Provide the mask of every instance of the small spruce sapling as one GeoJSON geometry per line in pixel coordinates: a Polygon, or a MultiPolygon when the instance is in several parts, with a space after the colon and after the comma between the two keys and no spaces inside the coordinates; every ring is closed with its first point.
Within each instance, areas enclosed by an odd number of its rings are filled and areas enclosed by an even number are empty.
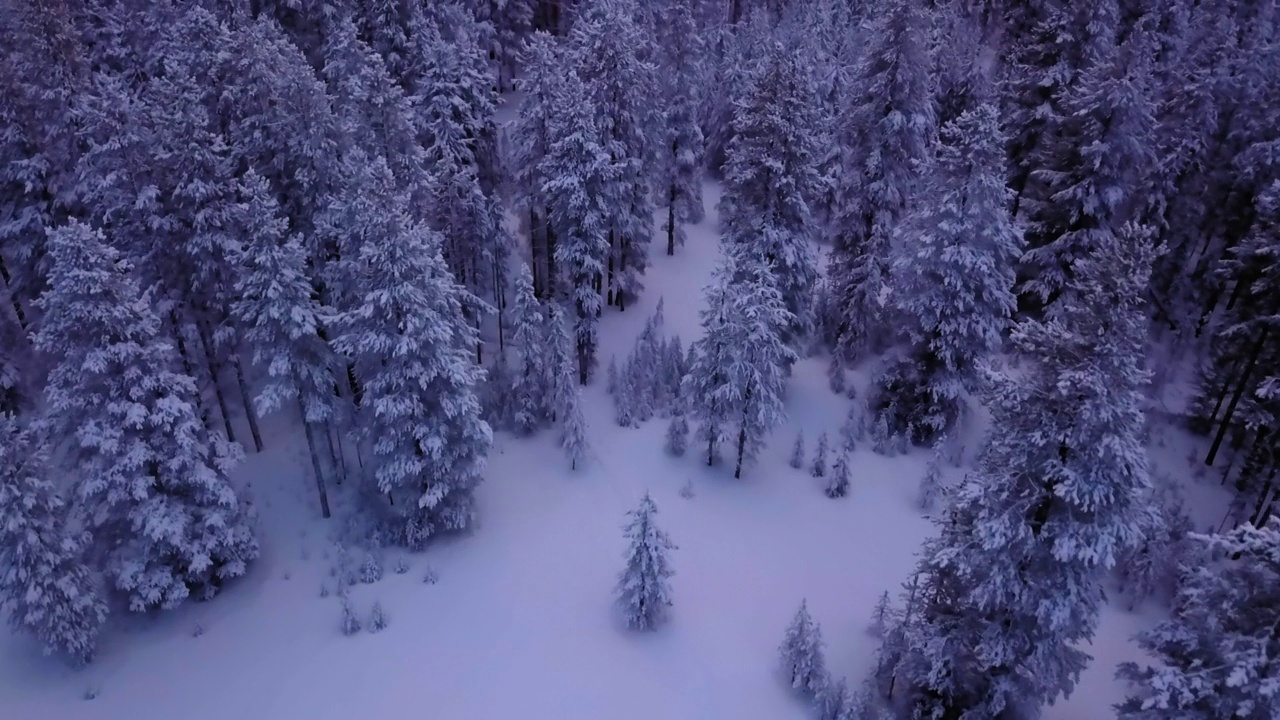
{"type": "Polygon", "coordinates": [[[657,508],[647,492],[636,511],[628,513],[631,519],[625,530],[630,545],[626,554],[627,566],[621,574],[616,587],[617,601],[624,613],[628,627],[641,630],[654,630],[665,618],[667,609],[671,604],[671,589],[669,578],[674,574],[667,556],[668,551],[677,548],[655,524],[653,516],[657,514],[657,508]]]}
{"type": "Polygon", "coordinates": [[[573,386],[570,391],[572,398],[568,406],[563,409],[563,424],[562,445],[571,461],[571,469],[576,470],[577,466],[584,462],[589,451],[589,444],[586,436],[585,421],[581,408],[580,396],[581,392],[579,386],[573,386]]]}
{"type": "Polygon", "coordinates": [[[674,456],[681,457],[686,453],[689,429],[687,420],[682,409],[678,405],[673,413],[671,420],[668,426],[666,437],[666,451],[674,456]]]}
{"type": "Polygon", "coordinates": [[[811,466],[811,475],[816,478],[824,477],[826,475],[827,465],[828,439],[827,433],[823,432],[819,438],[811,466]]]}
{"type": "Polygon", "coordinates": [[[342,600],[342,621],[341,628],[344,635],[349,636],[353,635],[359,632],[361,628],[361,624],[348,598],[344,596],[342,600]]]}
{"type": "Polygon", "coordinates": [[[810,698],[815,698],[822,689],[826,680],[825,662],[822,651],[823,644],[820,627],[813,621],[807,609],[807,601],[803,601],[786,632],[780,651],[782,669],[791,686],[810,698]]]}
{"type": "Polygon", "coordinates": [[[790,458],[789,463],[793,469],[801,469],[804,463],[804,441],[803,430],[797,433],[790,458]]]}
{"type": "Polygon", "coordinates": [[[619,384],[619,374],[617,364],[616,356],[611,356],[607,369],[606,389],[608,394],[612,397],[617,397],[619,384]]]}
{"type": "Polygon", "coordinates": [[[832,392],[838,395],[845,393],[847,388],[843,365],[837,359],[833,359],[828,367],[828,375],[829,385],[832,392]]]}
{"type": "Polygon", "coordinates": [[[941,472],[942,454],[942,445],[937,444],[927,466],[926,472],[920,483],[918,497],[918,506],[922,511],[929,512],[933,510],[939,496],[942,492],[942,476],[941,472]]]}
{"type": "Polygon", "coordinates": [[[375,601],[372,608],[370,617],[367,628],[370,633],[376,633],[386,628],[387,624],[387,619],[380,602],[375,601]]]}
{"type": "Polygon", "coordinates": [[[879,638],[883,638],[889,625],[892,620],[892,609],[890,605],[890,597],[888,591],[884,591],[877,602],[873,610],[871,622],[868,628],[868,632],[873,636],[879,638]]]}
{"type": "Polygon", "coordinates": [[[828,498],[834,499],[844,497],[848,494],[850,483],[849,459],[847,451],[842,451],[832,469],[832,474],[825,492],[828,498]]]}
{"type": "Polygon", "coordinates": [[[865,416],[861,406],[856,402],[851,404],[845,420],[840,429],[841,440],[845,449],[851,452],[856,449],[857,442],[863,439],[865,435],[865,416]]]}
{"type": "Polygon", "coordinates": [[[892,413],[889,411],[880,413],[873,427],[872,436],[873,451],[877,454],[892,458],[896,453],[896,447],[895,440],[889,426],[888,419],[892,413]]]}
{"type": "Polygon", "coordinates": [[[376,583],[382,579],[383,573],[383,566],[380,558],[375,552],[366,552],[362,561],[360,572],[360,578],[361,582],[368,584],[376,583]]]}

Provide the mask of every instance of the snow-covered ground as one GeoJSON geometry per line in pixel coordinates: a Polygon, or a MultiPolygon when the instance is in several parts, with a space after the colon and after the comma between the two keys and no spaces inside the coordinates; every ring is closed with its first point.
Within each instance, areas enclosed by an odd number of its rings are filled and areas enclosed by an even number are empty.
{"type": "MultiPolygon", "coordinates": [[[[601,378],[584,395],[593,461],[572,473],[550,430],[528,440],[499,435],[478,498],[481,522],[472,534],[437,544],[420,555],[388,556],[382,581],[352,587],[352,602],[363,620],[379,601],[390,619],[387,630],[346,637],[339,630],[340,600],[319,590],[334,590],[334,523],[320,519],[300,439],[277,434],[265,453],[248,458],[238,478],[251,485],[262,522],[263,555],[249,575],[214,601],[142,618],[117,615],[93,665],[77,671],[45,658],[29,642],[0,630],[0,717],[9,720],[228,720],[414,719],[697,720],[798,720],[812,716],[774,674],[782,633],[803,597],[822,626],[830,669],[858,684],[871,664],[877,641],[865,632],[871,611],[883,590],[896,594],[931,526],[913,504],[926,453],[888,459],[860,447],[853,456],[853,487],[849,498],[829,500],[817,480],[786,465],[795,432],[804,429],[810,450],[819,431],[837,432],[850,401],[829,391],[821,358],[798,363],[788,389],[789,424],[777,430],[758,464],[734,481],[731,467],[706,468],[694,445],[684,459],[669,458],[662,450],[665,423],[656,419],[638,430],[618,428],[601,378]],[[676,544],[672,620],[654,634],[627,632],[613,608],[611,591],[622,565],[624,516],[648,490],[659,507],[658,521],[676,544]],[[410,565],[403,575],[393,570],[400,556],[410,565]],[[694,497],[679,494],[688,480],[694,497]],[[429,570],[439,583],[423,582],[429,570]]],[[[602,368],[612,353],[622,359],[661,296],[668,332],[678,332],[687,345],[696,335],[702,288],[717,260],[713,185],[707,186],[708,217],[672,259],[656,239],[645,297],[622,313],[608,312],[602,326],[602,368]]],[[[1108,609],[1092,649],[1095,661],[1072,699],[1047,710],[1048,720],[1090,720],[1107,717],[1124,689],[1111,678],[1117,662],[1137,656],[1129,637],[1157,613],[1151,602],[1146,615],[1108,609]]],[[[1217,517],[1212,481],[1191,505],[1200,528],[1217,517]]],[[[1171,439],[1155,454],[1166,467],[1186,466],[1187,447],[1171,439]]]]}

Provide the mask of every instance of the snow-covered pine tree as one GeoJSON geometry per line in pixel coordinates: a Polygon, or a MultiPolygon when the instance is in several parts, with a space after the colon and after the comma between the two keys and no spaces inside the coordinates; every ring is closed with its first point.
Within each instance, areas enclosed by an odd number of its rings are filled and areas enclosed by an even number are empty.
{"type": "Polygon", "coordinates": [[[727,370],[735,404],[738,408],[736,477],[740,477],[744,466],[753,461],[769,431],[781,424],[785,417],[783,401],[786,373],[798,357],[783,340],[786,327],[795,327],[795,317],[787,308],[771,268],[759,254],[758,248],[735,259],[736,279],[732,282],[734,330],[729,345],[739,349],[727,370]]]}
{"type": "Polygon", "coordinates": [[[849,456],[847,451],[841,451],[832,469],[832,473],[825,492],[828,498],[841,498],[848,494],[850,483],[849,456]]]}
{"type": "Polygon", "coordinates": [[[932,200],[921,204],[910,223],[912,242],[895,254],[893,266],[895,303],[911,321],[909,357],[903,360],[912,371],[890,370],[885,376],[899,381],[892,386],[878,388],[877,415],[896,407],[896,417],[889,418],[890,429],[899,434],[911,426],[918,431],[912,442],[926,442],[949,429],[959,415],[964,391],[973,387],[979,360],[999,347],[1016,302],[1013,293],[1016,266],[1022,247],[1021,234],[1007,211],[1008,193],[1004,176],[1004,149],[996,107],[985,101],[945,126],[927,184],[932,200]]]}
{"type": "Polygon", "coordinates": [[[734,253],[737,246],[749,246],[753,252],[762,252],[774,276],[777,287],[792,318],[783,328],[787,341],[797,341],[812,330],[812,289],[819,276],[810,245],[813,227],[811,204],[821,192],[822,181],[816,170],[817,106],[807,73],[798,66],[796,52],[775,41],[759,68],[754,72],[742,98],[736,103],[733,138],[728,147],[720,215],[724,245],[734,253]]]}
{"type": "Polygon", "coordinates": [[[890,604],[890,599],[888,591],[884,591],[878,600],[872,612],[872,620],[868,628],[869,633],[873,636],[879,638],[884,638],[887,629],[893,620],[893,610],[890,604]]]}
{"type": "Polygon", "coordinates": [[[477,342],[475,329],[462,318],[464,292],[444,264],[438,235],[420,223],[413,223],[404,212],[405,195],[393,191],[387,166],[379,161],[364,165],[369,191],[377,191],[384,220],[346,260],[354,303],[333,317],[334,347],[352,360],[362,388],[360,430],[373,451],[376,488],[389,500],[394,536],[411,547],[418,547],[439,532],[468,528],[474,516],[472,493],[492,442],[490,426],[483,420],[476,390],[484,372],[468,356],[477,342]]]}
{"type": "MultiPolygon", "coordinates": [[[[1150,40],[1147,32],[1136,29],[1123,45],[1115,45],[1114,28],[1090,38],[1090,62],[1062,101],[1071,123],[1069,133],[1053,145],[1049,162],[1032,172],[1032,178],[1044,184],[1046,200],[1031,204],[1027,239],[1029,248],[1022,258],[1023,290],[1042,305],[1056,300],[1072,282],[1080,257],[1095,253],[1097,247],[1129,221],[1138,218],[1144,209],[1148,178],[1155,163],[1153,149],[1154,110],[1149,96],[1150,40]]],[[[1116,12],[1115,0],[1098,2],[1100,17],[1089,23],[1090,30],[1108,21],[1107,15],[1116,12]]]]}
{"type": "Polygon", "coordinates": [[[780,648],[781,666],[785,677],[791,686],[810,698],[816,697],[823,689],[827,679],[823,649],[823,642],[820,628],[813,620],[807,608],[807,601],[803,600],[787,630],[780,648]]]}
{"type": "Polygon", "coordinates": [[[66,460],[78,477],[79,506],[92,523],[90,531],[105,565],[106,575],[136,611],[174,607],[189,596],[212,597],[225,581],[242,575],[259,550],[247,516],[225,474],[233,463],[228,448],[213,441],[201,424],[196,409],[196,389],[190,377],[174,370],[180,364],[175,349],[162,338],[160,322],[130,275],[131,269],[99,231],[75,221],[51,234],[47,243],[52,260],[49,290],[38,301],[45,318],[35,340],[38,349],[55,360],[45,391],[50,436],[72,439],[66,460]]]}
{"type": "Polygon", "coordinates": [[[708,465],[713,463],[719,441],[733,439],[736,453],[735,477],[740,477],[744,466],[753,459],[767,431],[779,424],[783,417],[782,397],[786,370],[797,356],[782,340],[782,329],[791,326],[791,318],[775,285],[772,272],[758,252],[733,247],[726,255],[707,294],[708,307],[701,313],[704,335],[695,345],[699,353],[685,381],[684,396],[690,401],[691,414],[699,421],[699,438],[708,442],[708,465]]]}
{"type": "Polygon", "coordinates": [[[676,547],[656,525],[653,517],[659,511],[647,492],[637,509],[627,514],[631,519],[625,529],[629,546],[626,555],[627,567],[621,574],[616,588],[617,600],[624,613],[626,623],[631,629],[653,630],[665,619],[668,607],[672,604],[669,578],[674,574],[667,553],[676,547]]]}
{"type": "Polygon", "coordinates": [[[557,307],[551,312],[548,328],[554,335],[549,339],[555,350],[548,356],[553,364],[554,380],[550,399],[553,405],[553,415],[561,423],[561,443],[571,462],[571,469],[576,469],[586,458],[589,452],[589,446],[586,434],[586,422],[581,407],[581,385],[577,382],[569,348],[573,344],[561,313],[557,307]]]}
{"type": "Polygon", "coordinates": [[[804,438],[803,431],[798,431],[789,460],[789,465],[794,469],[800,469],[804,463],[804,438]]]}
{"type": "Polygon", "coordinates": [[[927,50],[928,20],[919,0],[891,0],[879,11],[860,65],[851,107],[846,111],[841,132],[847,154],[834,222],[835,233],[828,271],[831,294],[826,310],[834,316],[823,320],[833,335],[834,352],[850,363],[864,356],[880,342],[889,275],[891,241],[906,212],[928,154],[935,115],[929,77],[930,61],[927,50]]]}
{"type": "Polygon", "coordinates": [[[555,296],[558,290],[555,256],[555,237],[543,188],[547,180],[545,159],[555,139],[551,125],[562,95],[559,85],[562,74],[562,65],[555,39],[547,33],[537,31],[524,44],[522,64],[523,72],[520,82],[522,94],[518,115],[511,127],[511,179],[515,204],[528,226],[531,260],[535,291],[540,297],[555,296]]]}
{"type": "Polygon", "coordinates": [[[321,335],[324,310],[317,301],[307,272],[305,252],[297,236],[287,235],[288,225],[264,178],[251,171],[241,181],[242,200],[239,223],[247,241],[240,278],[236,286],[237,299],[232,306],[232,315],[252,352],[253,360],[265,370],[267,378],[256,398],[258,412],[269,413],[295,403],[301,413],[323,516],[330,517],[324,466],[316,437],[327,437],[330,424],[337,420],[340,400],[335,394],[334,370],[339,361],[321,335]]]}
{"type": "Polygon", "coordinates": [[[607,304],[624,309],[628,300],[638,295],[649,262],[648,251],[653,229],[653,208],[650,195],[655,141],[651,129],[662,127],[658,117],[656,68],[640,54],[649,45],[635,20],[634,0],[595,0],[581,9],[569,35],[577,74],[586,84],[587,94],[579,109],[588,114],[599,135],[599,143],[611,169],[606,182],[596,186],[604,216],[603,226],[608,244],[607,269],[602,284],[607,304]]]}
{"type": "Polygon", "coordinates": [[[729,269],[723,266],[716,269],[716,278],[704,291],[706,307],[699,311],[703,335],[690,346],[689,369],[682,382],[681,394],[687,401],[689,414],[697,427],[696,438],[706,444],[707,465],[713,465],[718,457],[719,445],[729,437],[731,417],[734,409],[729,395],[727,367],[738,348],[729,345],[729,324],[733,321],[729,287],[730,279],[724,276],[729,269]]]}
{"type": "Polygon", "coordinates": [[[689,428],[688,423],[681,405],[677,404],[673,411],[666,435],[666,450],[674,456],[679,457],[683,456],[687,448],[689,428]]]}
{"type": "Polygon", "coordinates": [[[546,366],[550,396],[548,408],[553,422],[560,421],[559,409],[570,404],[569,394],[575,392],[578,384],[574,354],[573,339],[563,311],[558,303],[552,303],[547,306],[545,337],[547,353],[546,366]]]}
{"type": "Polygon", "coordinates": [[[586,422],[581,407],[581,386],[574,384],[571,392],[567,394],[571,401],[566,407],[562,408],[558,414],[562,419],[562,445],[571,462],[571,469],[574,470],[585,461],[589,450],[588,440],[586,436],[586,422]]]}
{"type": "Polygon", "coordinates": [[[822,477],[826,476],[827,464],[828,440],[827,432],[824,432],[820,434],[811,465],[811,475],[816,478],[822,477]]]}
{"type": "Polygon", "coordinates": [[[1161,665],[1140,667],[1135,663],[1123,663],[1118,674],[1137,686],[1139,692],[1118,706],[1121,720],[1233,720],[1237,718],[1271,718],[1280,713],[1280,699],[1275,690],[1275,656],[1276,628],[1280,626],[1280,534],[1274,528],[1258,528],[1245,524],[1221,536],[1195,536],[1208,547],[1204,561],[1190,564],[1177,598],[1172,618],[1139,637],[1142,647],[1161,661],[1161,665]]]}
{"type": "Polygon", "coordinates": [[[662,73],[666,81],[662,86],[665,103],[665,142],[658,147],[666,212],[667,255],[674,255],[676,247],[685,243],[683,224],[700,222],[704,214],[701,182],[702,176],[704,141],[698,118],[704,55],[702,35],[697,31],[692,13],[692,0],[672,0],[662,21],[665,43],[666,64],[662,73]]]}
{"type": "Polygon", "coordinates": [[[427,191],[429,186],[426,156],[414,124],[415,113],[401,87],[392,78],[383,59],[358,35],[353,18],[336,19],[327,30],[323,49],[324,65],[322,70],[339,122],[340,132],[349,146],[359,146],[371,157],[383,157],[399,191],[410,193],[415,209],[429,207],[427,191]]]}
{"type": "Polygon", "coordinates": [[[1034,712],[1072,689],[1089,657],[1078,647],[1093,635],[1103,599],[1103,581],[1121,552],[1141,541],[1149,480],[1143,439],[1146,372],[1142,364],[1146,317],[1143,305],[1151,253],[1143,234],[1130,227],[1122,236],[1108,235],[1092,255],[1079,261],[1072,284],[1043,321],[1025,320],[1013,330],[1013,343],[1032,363],[1015,376],[997,377],[993,408],[995,432],[988,438],[978,469],[957,491],[940,521],[941,535],[927,543],[921,563],[920,617],[907,628],[906,651],[895,672],[909,689],[908,699],[918,714],[940,716],[965,712],[987,717],[1034,712]]]}
{"type": "Polygon", "coordinates": [[[845,419],[839,430],[840,439],[842,446],[845,450],[852,451],[856,448],[856,444],[865,437],[865,414],[863,404],[856,402],[851,403],[845,419]]]}
{"type": "Polygon", "coordinates": [[[924,475],[920,482],[917,497],[917,503],[920,509],[926,512],[931,512],[943,490],[943,482],[941,472],[942,455],[941,450],[941,445],[937,445],[933,450],[924,475]]]}
{"type": "Polygon", "coordinates": [[[502,209],[495,198],[497,164],[495,109],[497,99],[487,61],[482,55],[476,35],[467,28],[475,21],[464,13],[446,11],[438,23],[413,4],[413,35],[416,52],[413,57],[413,117],[430,175],[432,204],[428,212],[432,226],[444,237],[442,251],[455,277],[478,296],[491,298],[499,306],[513,243],[503,224],[502,209]]]}
{"type": "Polygon", "coordinates": [[[48,480],[48,449],[33,430],[21,428],[14,416],[0,411],[0,569],[0,609],[6,610],[13,629],[32,634],[48,652],[61,652],[78,661],[88,661],[93,654],[97,634],[106,614],[107,608],[98,595],[96,583],[82,560],[88,535],[68,529],[65,504],[48,480]]]}
{"type": "Polygon", "coordinates": [[[852,709],[850,705],[852,701],[850,697],[846,681],[842,678],[837,682],[826,681],[815,699],[815,708],[818,720],[862,720],[861,718],[851,715],[852,709]]]}
{"type": "Polygon", "coordinates": [[[548,418],[548,406],[552,398],[551,389],[548,385],[551,369],[546,366],[547,349],[546,322],[534,291],[532,273],[528,265],[522,263],[515,280],[513,309],[511,317],[516,358],[512,386],[514,413],[513,421],[518,432],[531,433],[548,418]]]}
{"type": "Polygon", "coordinates": [[[606,390],[609,395],[614,397],[616,401],[619,385],[619,376],[616,355],[611,355],[606,374],[606,390]]]}
{"type": "Polygon", "coordinates": [[[587,384],[596,365],[598,319],[602,309],[601,290],[609,248],[610,214],[604,204],[608,197],[606,185],[613,182],[614,166],[601,142],[586,86],[575,74],[569,73],[561,79],[562,86],[548,127],[553,139],[540,166],[540,175],[544,178],[541,192],[546,201],[555,244],[552,256],[557,267],[567,275],[569,284],[568,294],[574,309],[574,336],[580,384],[587,384]]]}

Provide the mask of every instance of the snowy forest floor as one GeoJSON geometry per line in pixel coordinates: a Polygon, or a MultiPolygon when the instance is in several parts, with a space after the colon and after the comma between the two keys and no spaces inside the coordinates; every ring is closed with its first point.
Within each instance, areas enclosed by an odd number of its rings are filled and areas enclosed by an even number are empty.
{"type": "MultiPolygon", "coordinates": [[[[660,297],[665,300],[666,333],[679,333],[686,346],[696,337],[702,291],[718,258],[715,207],[719,189],[707,184],[708,216],[674,257],[665,256],[665,239],[655,238],[644,298],[621,314],[610,309],[601,325],[602,372],[583,397],[593,455],[587,467],[571,472],[552,430],[526,440],[499,433],[478,498],[480,522],[473,533],[436,544],[420,555],[386,555],[383,579],[351,588],[352,605],[365,624],[376,600],[390,622],[383,632],[343,636],[334,578],[336,519],[321,521],[300,438],[276,433],[263,454],[248,456],[237,476],[251,487],[261,520],[263,555],[248,575],[213,602],[117,622],[90,667],[74,671],[55,659],[41,659],[29,642],[0,629],[0,717],[16,720],[115,718],[134,720],[322,720],[339,718],[473,720],[522,717],[562,720],[753,720],[801,720],[812,713],[775,675],[782,633],[803,597],[824,630],[829,668],[856,686],[870,668],[878,641],[866,632],[875,601],[887,589],[895,599],[931,526],[913,502],[928,453],[886,459],[861,446],[853,455],[853,488],[847,499],[826,499],[820,481],[786,465],[795,432],[803,428],[809,449],[822,430],[835,437],[851,401],[828,390],[823,358],[809,358],[796,365],[787,391],[789,422],[774,432],[758,463],[735,482],[731,466],[705,467],[695,443],[681,460],[663,453],[664,420],[635,429],[618,428],[602,375],[611,354],[623,359],[660,297]],[[672,620],[653,634],[627,632],[612,605],[614,583],[622,565],[624,515],[647,489],[659,507],[658,521],[676,544],[672,620]],[[679,493],[690,481],[693,497],[679,493]]],[[[1138,656],[1130,637],[1157,617],[1160,603],[1151,600],[1139,613],[1109,607],[1090,650],[1095,658],[1075,695],[1046,711],[1047,720],[1090,720],[1107,717],[1125,689],[1111,678],[1117,663],[1138,656]]],[[[1161,427],[1155,475],[1188,476],[1188,437],[1161,427]]],[[[1211,479],[1189,488],[1189,506],[1200,529],[1219,518],[1223,501],[1211,479]]]]}

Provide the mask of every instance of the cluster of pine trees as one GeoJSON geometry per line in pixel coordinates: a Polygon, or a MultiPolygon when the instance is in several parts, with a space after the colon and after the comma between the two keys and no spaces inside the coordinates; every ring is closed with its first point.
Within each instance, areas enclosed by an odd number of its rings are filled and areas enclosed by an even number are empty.
{"type": "MultiPolygon", "coordinates": [[[[1070,693],[1090,658],[1080,647],[1092,637],[1113,571],[1124,561],[1123,583],[1135,601],[1158,579],[1180,575],[1167,554],[1186,551],[1208,568],[1175,580],[1174,619],[1142,640],[1166,667],[1124,672],[1139,685],[1124,717],[1262,717],[1274,713],[1275,610],[1260,610],[1264,598],[1275,597],[1276,532],[1269,528],[1277,485],[1276,260],[1280,91],[1260,78],[1280,66],[1274,7],[1254,1],[1145,3],[1116,0],[982,4],[893,0],[879,3],[734,2],[712,45],[703,116],[707,166],[724,177],[720,208],[723,263],[710,287],[682,392],[708,464],[731,447],[739,474],[781,416],[785,377],[811,337],[830,348],[833,380],[854,363],[872,367],[874,378],[865,400],[877,445],[942,444],[975,400],[985,403],[995,426],[966,481],[949,493],[936,538],[929,542],[882,661],[882,697],[911,717],[1024,718],[1070,693]],[[1205,358],[1190,421],[1212,437],[1206,465],[1228,455],[1223,481],[1234,480],[1237,500],[1223,525],[1245,523],[1231,535],[1203,542],[1151,484],[1146,452],[1151,373],[1188,356],[1205,358]],[[820,283],[811,241],[831,244],[820,283]],[[1212,601],[1232,609],[1232,624],[1208,620],[1212,601]],[[1240,576],[1255,584],[1242,592],[1225,579],[1240,576]]],[[[921,505],[933,505],[940,490],[936,458],[921,488],[921,505]]]]}

